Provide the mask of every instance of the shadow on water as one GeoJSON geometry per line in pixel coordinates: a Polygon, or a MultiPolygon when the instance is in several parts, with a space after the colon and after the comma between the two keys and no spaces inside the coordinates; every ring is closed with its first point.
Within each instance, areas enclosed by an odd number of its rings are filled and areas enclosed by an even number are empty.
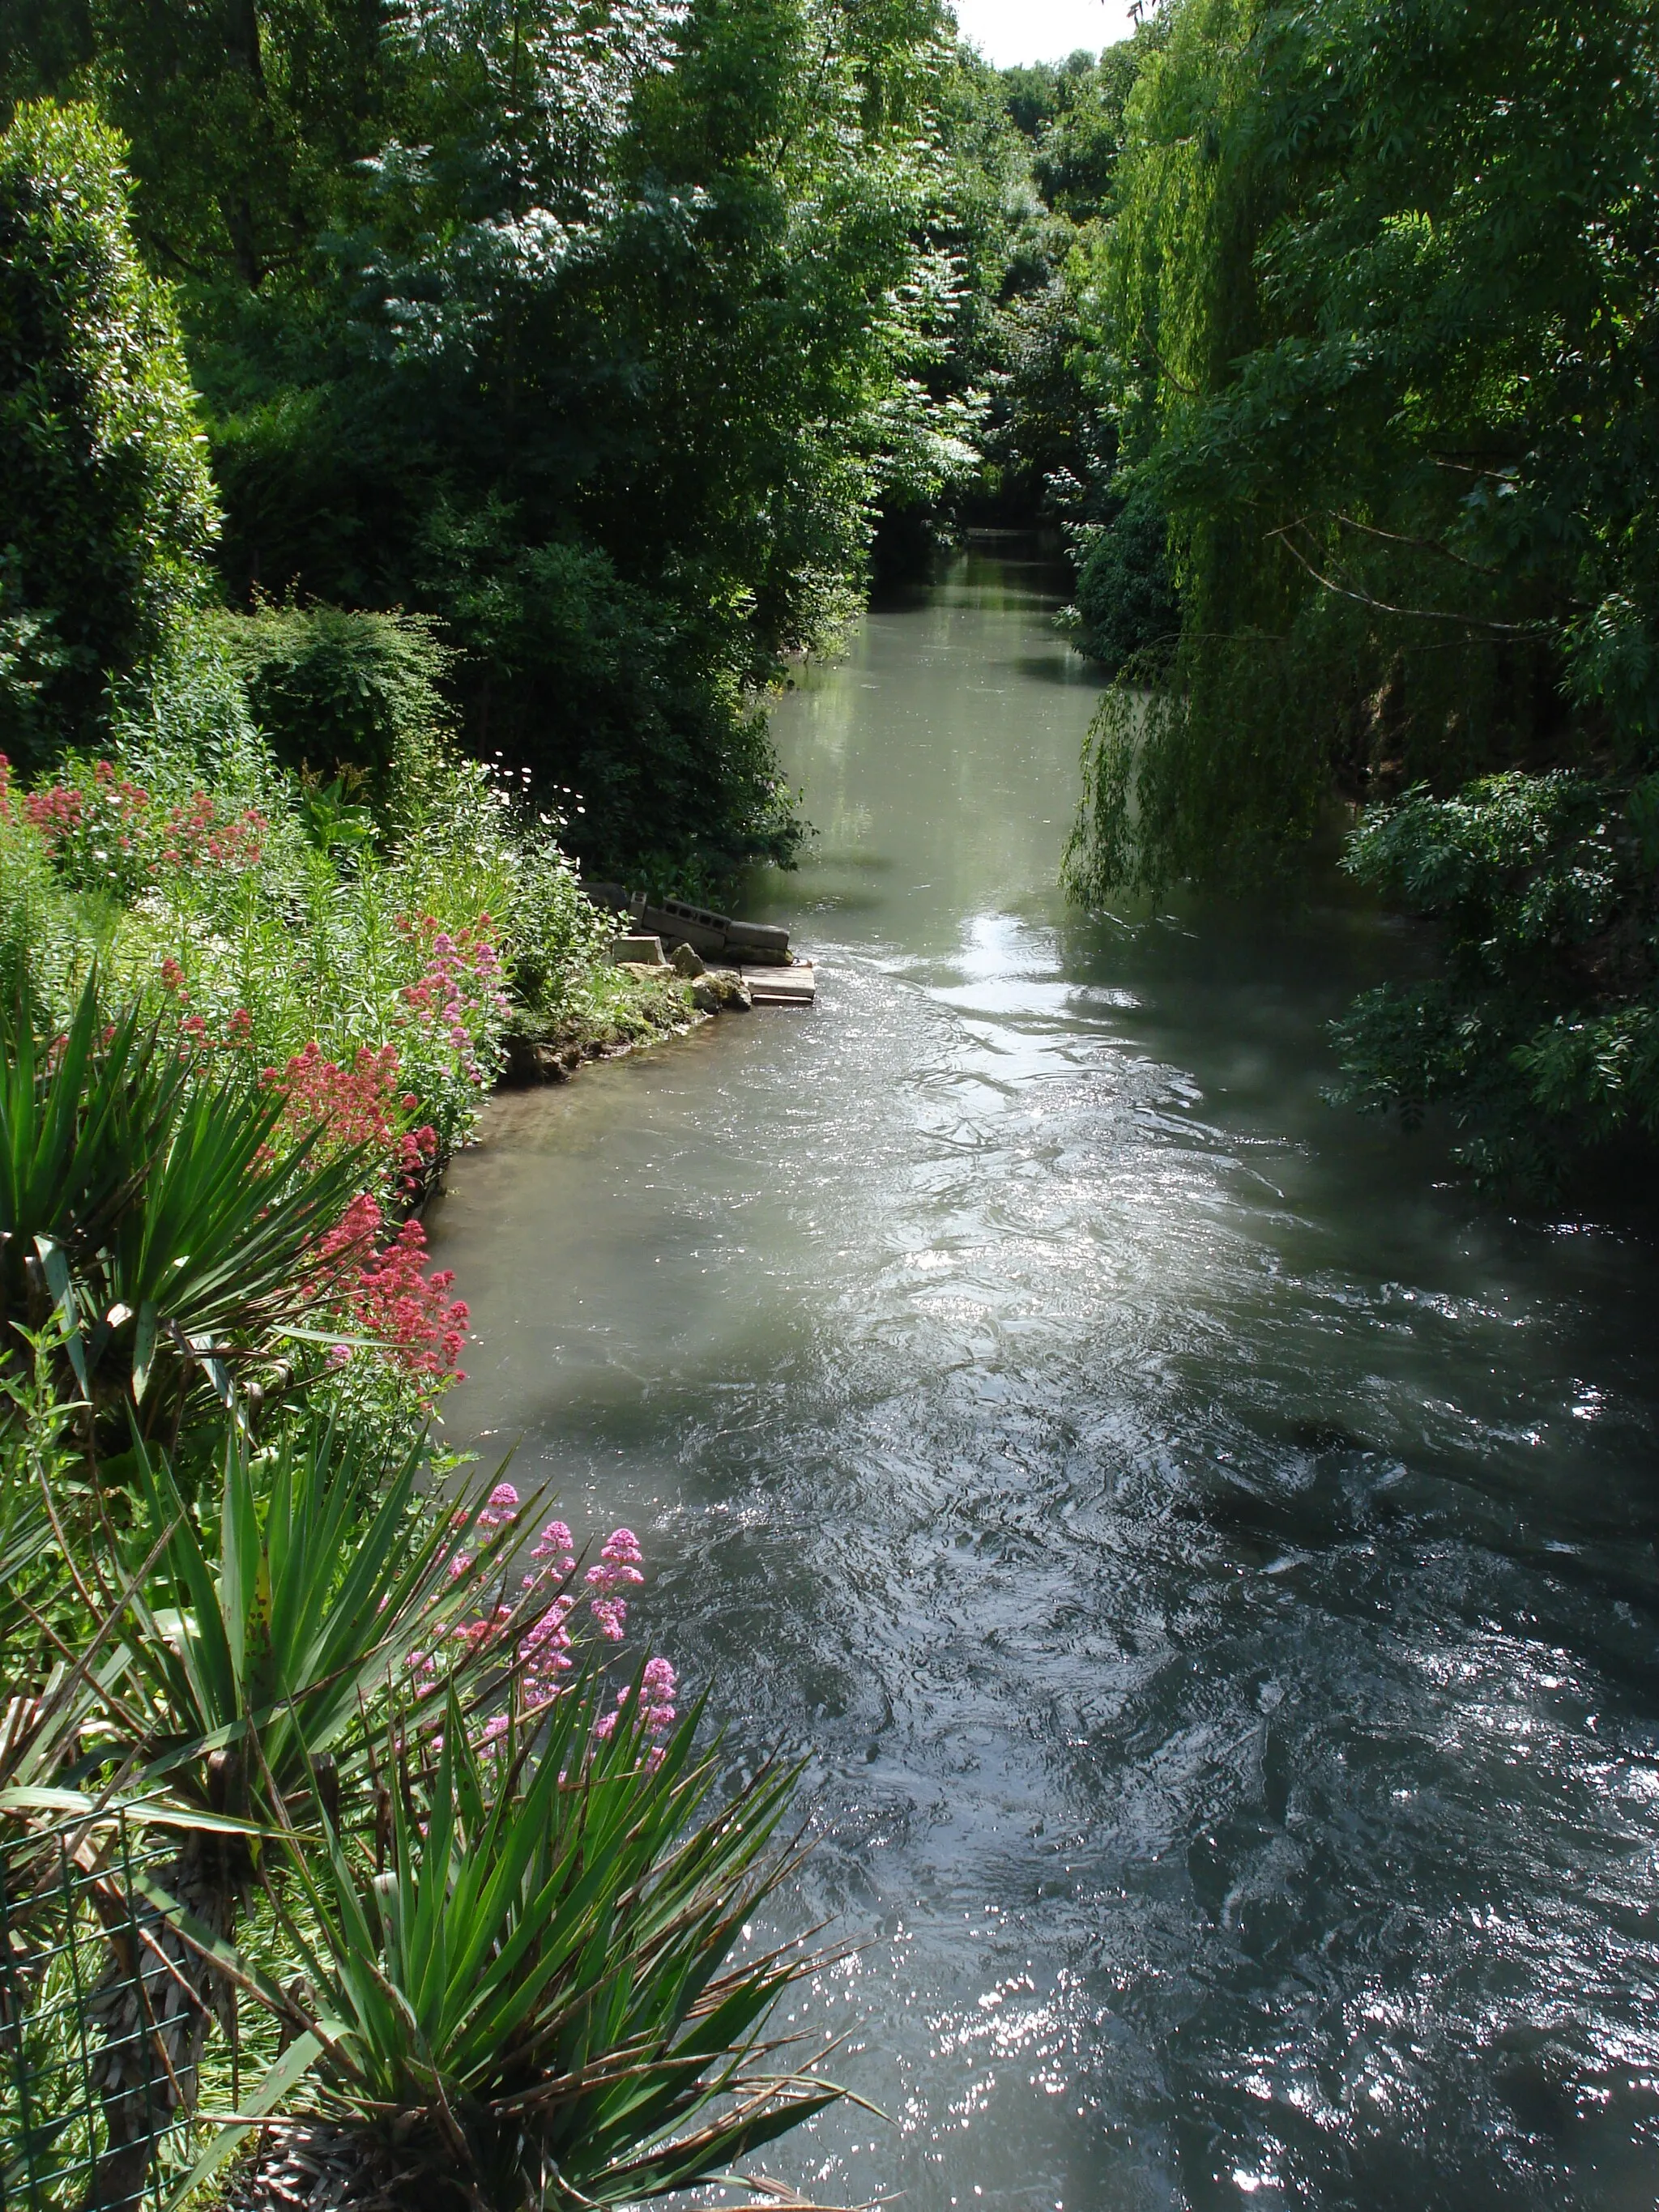
{"type": "Polygon", "coordinates": [[[857,2029],[841,2070],[889,2117],[836,2112],[772,2154],[775,2171],[830,2203],[897,2190],[925,2212],[1116,2212],[1116,2207],[1650,2207],[1659,2134],[1659,1715],[1653,1238],[1585,1212],[1524,1223],[1475,1206],[1437,1146],[1332,1110],[1326,1024],[1352,991],[1416,958],[1410,938],[1342,897],[1294,916],[1214,908],[1131,928],[1066,913],[1054,891],[1094,688],[1053,680],[1043,577],[976,553],[909,603],[874,608],[842,662],[813,671],[777,711],[779,743],[822,835],[799,872],[757,884],[756,912],[788,920],[821,962],[817,1010],[724,1021],[664,1051],[497,1103],[433,1221],[434,1246],[474,1305],[473,1379],[449,1402],[451,1433],[520,1439],[519,1477],[555,1480],[573,1522],[637,1525],[653,1573],[642,1617],[745,1746],[776,1743],[809,1757],[819,1850],[787,1913],[867,1942],[789,2007],[798,2028],[857,2029]]]}
{"type": "Polygon", "coordinates": [[[1016,656],[1008,665],[1013,673],[1024,681],[1040,684],[1084,684],[1097,689],[1097,677],[1091,672],[1087,660],[1057,640],[1053,652],[1016,656]]]}

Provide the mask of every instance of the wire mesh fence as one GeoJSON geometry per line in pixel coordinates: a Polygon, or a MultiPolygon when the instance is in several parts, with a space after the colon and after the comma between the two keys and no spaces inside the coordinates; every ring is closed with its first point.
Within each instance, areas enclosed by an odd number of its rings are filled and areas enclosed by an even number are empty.
{"type": "Polygon", "coordinates": [[[104,2212],[161,2212],[189,2162],[192,2125],[188,2115],[173,2110],[137,1962],[152,1951],[158,1915],[142,1887],[163,1875],[178,1840],[114,1814],[92,1827],[82,1821],[45,1831],[0,1828],[0,2212],[69,2212],[94,2203],[104,2212]],[[118,2078],[126,2085],[130,2128],[147,2147],[136,2183],[114,2177],[104,2155],[109,2141],[104,2095],[118,2078]]]}

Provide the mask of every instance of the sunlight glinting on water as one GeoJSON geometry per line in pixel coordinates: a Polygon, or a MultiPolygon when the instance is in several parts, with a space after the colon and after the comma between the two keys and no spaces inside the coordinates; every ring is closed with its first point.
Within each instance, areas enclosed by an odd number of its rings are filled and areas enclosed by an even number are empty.
{"type": "Polygon", "coordinates": [[[848,654],[780,708],[778,738],[819,836],[799,876],[757,884],[756,912],[787,920],[821,965],[817,1010],[726,1018],[674,1046],[496,1103],[433,1224],[479,1326],[450,1429],[520,1444],[515,1477],[555,1481],[571,1521],[639,1527],[652,1578],[639,1618],[729,1723],[735,1759],[776,1744],[808,1759],[816,1853],[776,1924],[860,1947],[789,1999],[785,2026],[851,2039],[832,2069],[883,2112],[843,2106],[768,2154],[771,2169],[830,2203],[899,2190],[922,2212],[1115,2212],[1126,2207],[1646,2205],[1659,2151],[1659,1838],[1651,1255],[1638,1239],[1581,1222],[1527,1226],[1479,1212],[1449,1183],[1436,1148],[1330,1109],[1325,1020],[1410,950],[1373,915],[1328,902],[1299,921],[1216,912],[1137,928],[1066,913],[1054,888],[1093,687],[1051,632],[1042,573],[976,556],[914,605],[872,613],[848,654]]]}

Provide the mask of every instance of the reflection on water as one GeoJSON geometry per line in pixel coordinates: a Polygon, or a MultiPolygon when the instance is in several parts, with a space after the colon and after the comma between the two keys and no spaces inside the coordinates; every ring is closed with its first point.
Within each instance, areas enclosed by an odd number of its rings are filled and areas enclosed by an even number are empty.
{"type": "Polygon", "coordinates": [[[778,1741],[810,1757],[822,1843],[791,1914],[870,1941],[793,2008],[797,2025],[860,2027],[841,2070],[889,2116],[837,2113],[773,2154],[773,2167],[832,2203],[897,2190],[925,2212],[1221,2205],[1651,2207],[1659,2191],[1659,1700],[1652,1254],[1641,1241],[1582,1222],[1523,1225],[1475,1212],[1431,1150],[1326,1108],[1324,1020],[1400,951],[1376,920],[1340,906],[1289,923],[1237,912],[1134,929],[1067,915],[1053,891],[1093,690],[1048,630],[1042,573],[979,559],[915,606],[870,617],[849,655],[783,703],[777,733],[819,837],[807,866],[760,889],[822,963],[817,1012],[726,1019],[664,1051],[496,1103],[433,1224],[479,1326],[451,1431],[520,1443],[519,1471],[556,1480],[572,1522],[636,1523],[654,1570],[649,1627],[749,1743],[778,1741]]]}

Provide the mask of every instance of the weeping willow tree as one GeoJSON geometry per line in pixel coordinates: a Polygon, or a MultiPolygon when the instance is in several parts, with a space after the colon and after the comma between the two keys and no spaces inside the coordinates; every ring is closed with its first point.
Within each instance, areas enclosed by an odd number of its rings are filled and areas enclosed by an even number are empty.
{"type": "Polygon", "coordinates": [[[1431,989],[1362,1002],[1343,1035],[1351,1090],[1365,1102],[1415,1113],[1433,1097],[1455,1100],[1479,1166],[1539,1167],[1547,1121],[1591,1136],[1659,1115],[1659,1054],[1629,1043],[1652,1004],[1652,853],[1645,827],[1659,794],[1659,550],[1654,494],[1659,484],[1659,95],[1653,10],[1638,0],[1174,0],[1130,100],[1117,205],[1087,276],[1092,374],[1120,428],[1119,489],[1164,511],[1180,628],[1125,666],[1091,731],[1067,884],[1084,900],[1186,879],[1234,886],[1291,870],[1321,820],[1342,801],[1362,810],[1348,864],[1445,925],[1446,972],[1431,989]],[[1610,1016],[1626,1042],[1611,1058],[1582,1041],[1610,1016]]]}

